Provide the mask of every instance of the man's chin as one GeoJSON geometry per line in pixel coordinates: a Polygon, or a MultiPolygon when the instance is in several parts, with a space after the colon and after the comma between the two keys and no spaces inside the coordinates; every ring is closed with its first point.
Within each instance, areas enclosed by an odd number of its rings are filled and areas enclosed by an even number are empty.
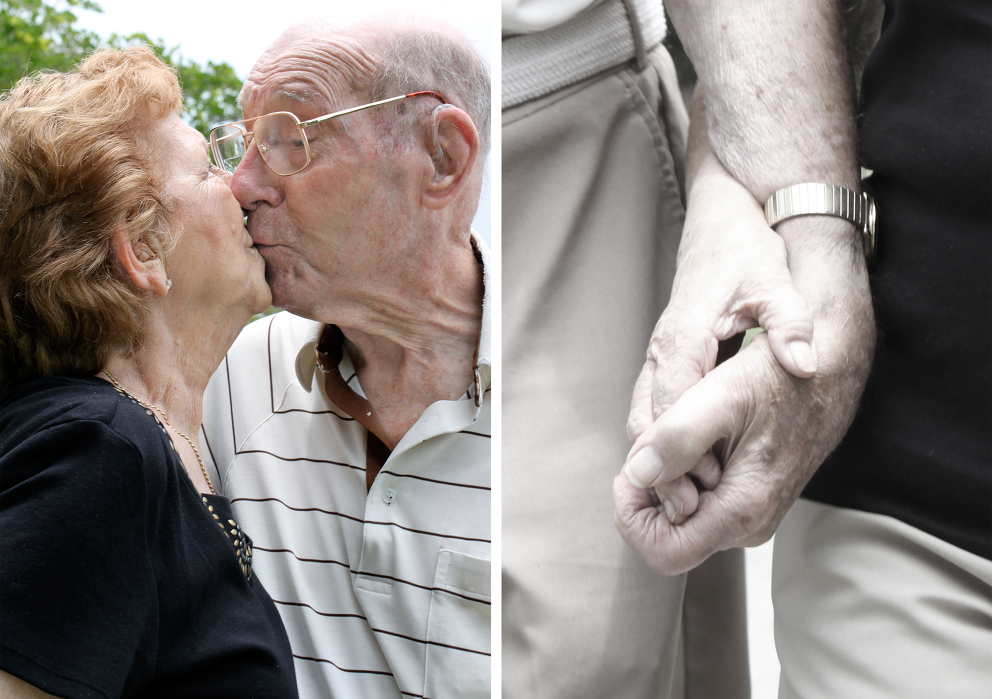
{"type": "Polygon", "coordinates": [[[291,293],[289,288],[291,284],[284,283],[284,279],[280,278],[280,275],[270,275],[268,266],[266,272],[266,281],[270,291],[271,305],[292,312],[297,303],[294,303],[295,295],[291,293]]]}
{"type": "Polygon", "coordinates": [[[289,311],[297,315],[306,315],[297,312],[306,308],[313,299],[314,290],[312,282],[313,278],[301,276],[294,267],[283,264],[273,264],[273,258],[267,258],[265,268],[265,280],[271,292],[273,305],[281,309],[289,311]]]}

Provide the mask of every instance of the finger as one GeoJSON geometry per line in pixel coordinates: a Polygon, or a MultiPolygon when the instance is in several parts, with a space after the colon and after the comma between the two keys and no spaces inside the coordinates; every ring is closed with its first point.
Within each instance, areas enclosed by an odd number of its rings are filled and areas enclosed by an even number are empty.
{"type": "Polygon", "coordinates": [[[684,522],[697,508],[699,497],[699,492],[694,481],[688,475],[684,475],[671,482],[667,482],[654,488],[656,496],[669,521],[674,525],[678,525],[684,522]]]}
{"type": "Polygon", "coordinates": [[[704,489],[709,490],[715,489],[720,482],[723,472],[722,466],[711,449],[690,469],[689,473],[697,479],[704,489]]]}
{"type": "Polygon", "coordinates": [[[655,504],[662,509],[673,525],[683,524],[696,510],[699,502],[700,488],[711,490],[718,485],[722,471],[719,463],[711,449],[700,460],[688,473],[672,481],[657,485],[647,491],[654,491],[655,504]]]}
{"type": "Polygon", "coordinates": [[[666,516],[656,496],[656,492],[651,489],[644,489],[633,486],[622,473],[615,478],[613,486],[615,511],[618,522],[623,521],[628,529],[636,521],[644,521],[644,518],[650,519],[659,516],[668,521],[666,516]]]}
{"type": "Polygon", "coordinates": [[[773,517],[775,494],[768,490],[767,484],[737,473],[727,473],[714,490],[700,492],[697,506],[693,514],[675,527],[680,536],[656,540],[657,549],[651,553],[657,558],[664,560],[667,569],[677,572],[693,569],[715,551],[738,546],[754,546],[766,542],[774,532],[775,525],[780,518],[773,517]]]}
{"type": "Polygon", "coordinates": [[[694,540],[695,530],[687,530],[685,526],[673,525],[664,511],[655,505],[648,491],[634,487],[621,472],[615,479],[613,491],[615,510],[615,524],[624,541],[659,573],[666,575],[674,575],[685,571],[684,560],[697,558],[697,552],[706,550],[700,561],[717,549],[707,549],[709,543],[704,540],[694,540]],[[675,560],[670,556],[671,551],[679,557],[675,560]]]}
{"type": "Polygon", "coordinates": [[[767,299],[757,305],[755,321],[764,329],[775,358],[786,371],[799,378],[810,378],[817,372],[818,354],[814,336],[813,316],[808,304],[792,283],[791,276],[786,275],[771,286],[773,290],[760,294],[767,299]]]}
{"type": "Polygon", "coordinates": [[[614,479],[613,490],[615,513],[615,524],[623,539],[653,566],[654,553],[669,537],[674,536],[673,526],[662,509],[656,506],[650,490],[640,489],[632,485],[622,473],[614,479]]]}
{"type": "Polygon", "coordinates": [[[632,396],[631,407],[626,427],[628,437],[632,443],[650,426],[654,419],[652,404],[652,396],[654,376],[656,369],[656,363],[650,357],[645,363],[635,384],[632,396]]]}
{"type": "Polygon", "coordinates": [[[689,471],[719,439],[732,437],[739,421],[746,417],[746,405],[740,404],[744,391],[736,390],[732,378],[737,373],[732,369],[726,371],[727,363],[717,368],[692,387],[648,428],[636,442],[624,467],[624,471],[631,483],[639,487],[647,487],[673,480],[689,471]]]}
{"type": "Polygon", "coordinates": [[[637,489],[621,473],[614,481],[615,524],[624,541],[654,569],[665,575],[681,574],[697,566],[718,550],[741,544],[735,537],[740,533],[734,530],[732,518],[728,517],[728,499],[732,502],[733,496],[721,498],[714,492],[705,491],[700,494],[695,512],[678,523],[672,523],[663,509],[655,505],[647,490],[637,489]]]}

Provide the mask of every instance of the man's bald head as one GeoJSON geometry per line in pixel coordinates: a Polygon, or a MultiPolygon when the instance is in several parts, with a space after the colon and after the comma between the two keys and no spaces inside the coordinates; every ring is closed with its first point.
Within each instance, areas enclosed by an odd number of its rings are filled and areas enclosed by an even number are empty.
{"type": "MultiPolygon", "coordinates": [[[[324,101],[346,89],[363,101],[374,101],[421,90],[432,90],[440,93],[471,117],[479,133],[481,153],[487,154],[490,141],[490,69],[468,39],[452,26],[413,15],[392,15],[345,25],[318,19],[301,21],[285,30],[257,61],[239,99],[243,103],[251,100],[253,95],[277,81],[283,93],[303,102],[324,101]]],[[[405,101],[385,108],[405,115],[413,109],[405,101]]]]}

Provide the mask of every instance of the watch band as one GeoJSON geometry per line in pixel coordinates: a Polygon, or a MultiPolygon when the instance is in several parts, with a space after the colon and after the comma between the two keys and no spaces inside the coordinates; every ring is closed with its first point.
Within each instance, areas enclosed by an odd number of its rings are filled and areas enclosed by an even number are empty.
{"type": "Polygon", "coordinates": [[[876,221],[876,210],[873,198],[864,192],[860,193],[838,186],[819,183],[805,183],[788,186],[777,191],[769,198],[764,207],[765,217],[771,228],[783,220],[802,215],[832,215],[850,221],[861,229],[863,237],[865,258],[870,262],[874,258],[876,243],[875,225],[876,221]]]}

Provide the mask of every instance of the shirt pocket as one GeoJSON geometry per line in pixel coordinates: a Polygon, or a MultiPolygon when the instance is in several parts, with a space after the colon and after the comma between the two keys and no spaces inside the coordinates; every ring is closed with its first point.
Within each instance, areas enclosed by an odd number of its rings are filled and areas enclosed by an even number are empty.
{"type": "Polygon", "coordinates": [[[491,649],[491,602],[490,561],[449,550],[441,550],[436,569],[428,621],[424,693],[425,699],[471,699],[490,697],[491,649]]]}

